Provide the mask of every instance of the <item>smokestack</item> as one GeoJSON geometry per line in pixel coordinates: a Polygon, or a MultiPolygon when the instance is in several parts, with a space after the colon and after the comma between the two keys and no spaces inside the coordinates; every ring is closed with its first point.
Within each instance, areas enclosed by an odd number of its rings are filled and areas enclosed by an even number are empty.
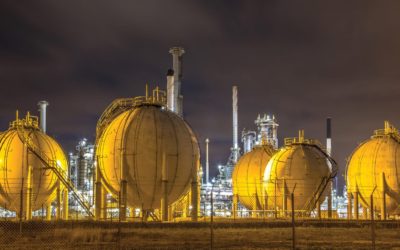
{"type": "Polygon", "coordinates": [[[206,178],[205,183],[208,184],[209,182],[209,139],[208,137],[205,141],[206,145],[206,178]]]}
{"type": "Polygon", "coordinates": [[[171,69],[169,69],[167,73],[167,106],[170,111],[175,112],[176,112],[175,93],[174,73],[175,72],[171,69]]]}
{"type": "Polygon", "coordinates": [[[326,126],[327,131],[326,140],[326,149],[329,156],[331,156],[331,145],[332,147],[331,142],[331,119],[329,116],[326,121],[326,124],[327,128],[326,126]]]}
{"type": "Polygon", "coordinates": [[[185,52],[185,50],[181,47],[174,47],[169,50],[169,52],[173,58],[174,83],[174,93],[173,97],[174,101],[174,112],[178,114],[178,115],[182,117],[183,113],[183,97],[181,93],[182,73],[182,57],[185,52]]]}
{"type": "Polygon", "coordinates": [[[40,115],[40,128],[43,133],[46,133],[46,112],[47,106],[50,104],[47,101],[43,100],[44,101],[40,101],[38,104],[40,115]]]}
{"type": "Polygon", "coordinates": [[[233,143],[234,161],[236,163],[238,159],[239,148],[238,145],[238,103],[237,86],[233,86],[232,89],[232,106],[233,116],[232,114],[233,122],[233,143]]]}

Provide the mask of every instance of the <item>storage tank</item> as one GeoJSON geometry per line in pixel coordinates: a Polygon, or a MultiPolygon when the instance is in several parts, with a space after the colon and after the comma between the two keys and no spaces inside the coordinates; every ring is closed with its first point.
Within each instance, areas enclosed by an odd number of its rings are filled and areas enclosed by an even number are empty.
{"type": "MultiPolygon", "coordinates": [[[[98,168],[98,176],[108,191],[132,208],[139,208],[146,212],[151,212],[157,209],[162,210],[163,220],[167,220],[167,211],[169,206],[190,191],[194,192],[192,202],[197,201],[197,186],[199,166],[199,148],[197,138],[188,124],[179,116],[166,108],[165,99],[161,97],[161,93],[156,88],[156,93],[151,96],[133,98],[129,99],[117,100],[110,107],[111,111],[113,106],[125,107],[123,112],[117,113],[114,118],[111,112],[106,111],[98,124],[101,125],[101,120],[110,120],[103,130],[99,132],[96,153],[98,168]],[[107,113],[111,113],[109,118],[105,118],[107,113]]],[[[124,203],[120,211],[123,220],[125,218],[124,203]]],[[[193,210],[197,210],[197,204],[192,204],[193,210]]],[[[97,209],[97,216],[101,216],[97,209]]],[[[97,190],[98,197],[101,191],[97,190]]],[[[97,205],[102,201],[98,200],[97,205]]]]}
{"type": "Polygon", "coordinates": [[[268,144],[255,146],[250,152],[243,155],[235,166],[232,177],[233,196],[245,207],[250,210],[259,210],[263,209],[264,200],[263,183],[263,177],[266,165],[275,152],[272,145],[268,144]]]}
{"type": "Polygon", "coordinates": [[[46,155],[49,160],[56,162],[63,171],[67,171],[67,160],[60,145],[52,138],[41,131],[38,125],[38,118],[28,114],[25,119],[19,119],[18,114],[15,121],[11,122],[8,130],[1,134],[0,139],[0,205],[8,210],[15,211],[19,215],[20,211],[21,191],[22,193],[22,217],[25,213],[28,220],[31,216],[31,212],[39,209],[48,207],[56,197],[56,190],[59,186],[56,174],[45,166],[39,157],[24,145],[28,141],[30,146],[35,147],[36,151],[46,155]]]}
{"type": "Polygon", "coordinates": [[[279,210],[285,213],[291,206],[290,199],[290,195],[293,191],[295,200],[294,205],[294,210],[302,210],[308,213],[314,209],[319,204],[324,201],[329,192],[327,187],[336,173],[336,164],[326,153],[318,141],[304,138],[304,132],[300,130],[299,138],[286,138],[284,147],[274,154],[268,163],[264,175],[264,184],[265,192],[268,197],[268,209],[279,210]],[[328,165],[328,159],[332,164],[333,167],[332,172],[328,165]]]}
{"type": "MultiPolygon", "coordinates": [[[[388,122],[386,120],[384,124],[384,129],[375,130],[371,138],[361,143],[354,151],[349,159],[347,167],[347,190],[350,200],[350,213],[351,211],[351,198],[353,198],[354,206],[358,207],[359,203],[363,208],[370,208],[370,196],[374,190],[373,197],[374,209],[380,213],[383,220],[388,215],[399,214],[400,194],[400,138],[398,130],[388,122]]],[[[358,218],[358,209],[354,209],[355,218],[358,218]]]]}

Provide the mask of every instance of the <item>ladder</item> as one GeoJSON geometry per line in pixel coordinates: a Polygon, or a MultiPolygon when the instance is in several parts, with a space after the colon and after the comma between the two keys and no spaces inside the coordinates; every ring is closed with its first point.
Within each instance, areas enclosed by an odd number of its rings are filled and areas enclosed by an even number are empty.
{"type": "Polygon", "coordinates": [[[83,195],[79,193],[75,186],[68,176],[68,172],[63,169],[57,161],[52,159],[46,155],[46,153],[41,150],[35,145],[32,142],[30,137],[26,135],[23,129],[23,126],[17,125],[16,128],[18,136],[21,140],[27,147],[27,149],[31,152],[45,165],[44,169],[48,169],[52,170],[67,189],[71,192],[73,196],[78,202],[84,210],[85,210],[89,217],[94,217],[90,207],[89,203],[83,195]]]}

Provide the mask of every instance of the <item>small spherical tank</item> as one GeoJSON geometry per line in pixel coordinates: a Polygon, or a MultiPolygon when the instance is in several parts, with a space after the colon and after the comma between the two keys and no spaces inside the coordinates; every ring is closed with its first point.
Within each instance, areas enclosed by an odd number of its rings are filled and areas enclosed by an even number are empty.
{"type": "Polygon", "coordinates": [[[20,212],[21,189],[23,197],[23,210],[26,203],[26,195],[31,192],[31,206],[33,211],[49,205],[55,198],[58,185],[58,178],[50,169],[46,168],[42,161],[25,146],[23,140],[28,139],[39,150],[52,160],[56,161],[63,170],[67,172],[67,160],[60,145],[54,139],[40,131],[36,119],[28,115],[25,119],[17,120],[11,123],[10,128],[0,135],[0,206],[12,211],[20,212]],[[21,134],[24,139],[21,140],[21,134]]]}
{"type": "Polygon", "coordinates": [[[289,209],[288,205],[290,202],[290,195],[294,188],[294,196],[295,200],[294,207],[296,210],[311,209],[314,207],[306,208],[311,201],[316,193],[320,193],[319,201],[323,201],[328,193],[327,189],[321,191],[317,191],[322,183],[331,177],[331,172],[326,155],[318,145],[316,141],[300,138],[285,139],[285,146],[272,156],[265,169],[264,178],[264,184],[265,192],[268,197],[268,208],[281,210],[284,209],[289,209]]]}
{"type": "Polygon", "coordinates": [[[145,104],[125,111],[112,120],[98,139],[96,154],[99,169],[106,188],[116,196],[120,190],[120,184],[124,179],[127,184],[127,205],[145,210],[159,209],[162,196],[162,182],[167,181],[168,204],[171,204],[187,193],[199,170],[199,146],[195,135],[187,123],[179,116],[168,110],[164,106],[145,104]]]}
{"type": "Polygon", "coordinates": [[[252,210],[254,209],[258,210],[263,209],[264,199],[265,196],[263,190],[263,177],[266,165],[271,158],[275,151],[271,145],[267,144],[254,147],[251,151],[243,155],[235,166],[232,176],[232,182],[233,194],[238,196],[240,203],[248,209],[252,210]]]}
{"type": "Polygon", "coordinates": [[[385,123],[385,129],[377,130],[371,138],[361,143],[353,152],[349,159],[347,167],[347,192],[353,194],[358,193],[358,200],[363,207],[370,208],[370,197],[373,191],[374,209],[381,212],[384,191],[386,195],[386,212],[389,214],[399,214],[400,212],[398,209],[400,202],[400,137],[398,131],[386,121],[385,123]]]}

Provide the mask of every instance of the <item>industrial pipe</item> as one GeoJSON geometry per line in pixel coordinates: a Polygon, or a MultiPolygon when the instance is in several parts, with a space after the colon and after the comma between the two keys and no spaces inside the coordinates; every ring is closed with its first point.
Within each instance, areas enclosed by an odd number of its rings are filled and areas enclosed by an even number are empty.
{"type": "Polygon", "coordinates": [[[209,182],[209,141],[210,141],[208,137],[205,141],[206,145],[206,178],[205,183],[208,184],[209,182]]]}
{"type": "Polygon", "coordinates": [[[233,149],[232,147],[233,159],[234,163],[236,163],[239,157],[238,137],[238,98],[237,91],[238,93],[237,86],[233,86],[232,89],[232,109],[233,129],[233,149]]]}
{"type": "Polygon", "coordinates": [[[170,111],[175,112],[176,112],[176,102],[175,95],[176,91],[175,88],[174,75],[174,71],[171,69],[169,69],[167,73],[167,106],[170,111]]]}

